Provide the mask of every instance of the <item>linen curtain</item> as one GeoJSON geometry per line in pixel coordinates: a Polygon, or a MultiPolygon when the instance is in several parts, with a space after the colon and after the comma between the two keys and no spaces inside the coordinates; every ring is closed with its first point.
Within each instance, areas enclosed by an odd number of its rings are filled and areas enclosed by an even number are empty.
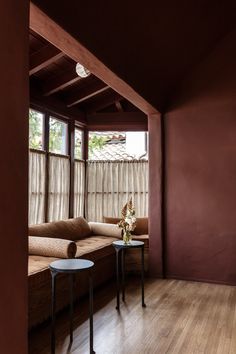
{"type": "Polygon", "coordinates": [[[89,221],[103,221],[103,216],[119,217],[123,206],[132,196],[136,212],[136,216],[148,216],[148,161],[141,160],[143,161],[131,160],[133,161],[87,161],[87,191],[86,216],[89,221]]]}
{"type": "Polygon", "coordinates": [[[74,217],[83,216],[84,216],[84,203],[85,197],[84,199],[85,189],[85,162],[76,160],[74,166],[74,217]]]}
{"type": "Polygon", "coordinates": [[[69,217],[69,201],[70,179],[70,165],[68,157],[57,156],[51,155],[49,158],[49,181],[48,220],[51,221],[66,219],[69,217]]]}
{"type": "Polygon", "coordinates": [[[28,213],[29,220],[29,224],[37,224],[45,222],[45,180],[46,172],[46,158],[45,154],[36,152],[30,152],[29,155],[29,215],[28,213]]]}

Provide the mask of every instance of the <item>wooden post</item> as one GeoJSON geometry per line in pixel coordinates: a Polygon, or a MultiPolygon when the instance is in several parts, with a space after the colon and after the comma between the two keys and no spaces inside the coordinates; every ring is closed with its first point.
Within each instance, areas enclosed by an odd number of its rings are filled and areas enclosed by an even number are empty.
{"type": "Polygon", "coordinates": [[[27,353],[28,310],[27,291],[28,282],[27,275],[28,249],[28,142],[29,109],[28,56],[29,26],[28,22],[29,14],[29,1],[0,0],[0,33],[1,53],[0,57],[1,77],[0,95],[1,99],[1,130],[0,146],[1,150],[0,163],[1,172],[0,177],[0,240],[1,244],[0,251],[1,286],[0,306],[1,311],[0,330],[0,352],[10,354],[27,353]]]}
{"type": "Polygon", "coordinates": [[[149,271],[151,276],[159,277],[163,277],[164,273],[163,235],[162,193],[163,176],[162,163],[162,137],[161,114],[153,114],[148,116],[149,140],[149,271]]]}
{"type": "Polygon", "coordinates": [[[83,137],[82,154],[83,159],[85,162],[85,171],[84,188],[85,193],[84,204],[84,216],[86,219],[87,215],[87,209],[86,211],[87,205],[87,171],[87,167],[88,153],[89,133],[87,129],[85,129],[83,133],[83,137]]]}
{"type": "Polygon", "coordinates": [[[69,207],[69,217],[72,218],[74,217],[74,162],[75,138],[75,122],[74,120],[70,120],[69,123],[69,145],[70,165],[70,188],[69,207]]]}

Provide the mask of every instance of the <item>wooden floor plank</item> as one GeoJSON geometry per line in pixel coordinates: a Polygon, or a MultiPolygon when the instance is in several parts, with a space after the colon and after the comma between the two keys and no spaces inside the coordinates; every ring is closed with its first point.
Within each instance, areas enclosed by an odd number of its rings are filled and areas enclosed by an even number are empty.
{"type": "MultiPolygon", "coordinates": [[[[94,348],[97,354],[188,354],[231,354],[236,353],[236,288],[230,286],[173,280],[167,280],[147,279],[145,285],[145,301],[148,307],[142,308],[141,303],[140,284],[139,279],[131,278],[127,286],[126,304],[121,304],[120,314],[115,310],[115,284],[112,283],[96,291],[94,298],[94,348]]],[[[88,353],[88,302],[85,298],[75,308],[75,320],[74,341],[72,347],[68,352],[69,337],[68,333],[69,327],[67,310],[58,315],[56,326],[57,354],[84,354],[88,353]]],[[[29,354],[50,354],[50,324],[48,323],[31,332],[29,336],[29,354]]]]}

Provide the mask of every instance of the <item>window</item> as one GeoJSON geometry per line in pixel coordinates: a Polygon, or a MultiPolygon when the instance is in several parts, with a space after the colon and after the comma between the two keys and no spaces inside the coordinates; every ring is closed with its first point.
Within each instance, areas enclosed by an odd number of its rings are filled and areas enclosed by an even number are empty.
{"type": "Polygon", "coordinates": [[[82,133],[83,135],[82,131],[76,128],[75,129],[75,154],[74,152],[75,159],[82,159],[82,133]]]}
{"type": "Polygon", "coordinates": [[[62,118],[51,116],[48,111],[41,112],[30,108],[29,115],[29,147],[32,149],[29,153],[29,220],[30,224],[34,224],[56,220],[66,219],[70,216],[84,216],[85,174],[85,161],[82,161],[82,151],[83,131],[75,126],[71,127],[71,133],[75,128],[74,135],[74,142],[75,150],[74,152],[75,160],[74,164],[71,163],[69,145],[69,124],[62,118]],[[70,177],[72,172],[74,175],[74,188],[71,189],[71,182],[70,177]]]}
{"type": "Polygon", "coordinates": [[[147,132],[89,132],[89,160],[113,160],[111,161],[120,160],[131,160],[138,159],[146,160],[148,159],[147,142],[147,132]]]}
{"type": "Polygon", "coordinates": [[[33,149],[42,150],[44,149],[44,115],[41,113],[30,108],[29,113],[29,148],[33,149]]]}
{"type": "Polygon", "coordinates": [[[49,150],[50,152],[59,154],[66,155],[68,150],[67,147],[68,134],[67,133],[68,127],[67,123],[64,122],[52,117],[50,117],[49,124],[49,150]]]}
{"type": "Polygon", "coordinates": [[[117,131],[95,132],[89,132],[89,160],[86,165],[86,194],[85,213],[87,220],[102,222],[104,216],[120,217],[120,211],[125,204],[132,197],[137,217],[146,216],[148,212],[148,163],[147,140],[147,132],[127,132],[117,131]]]}

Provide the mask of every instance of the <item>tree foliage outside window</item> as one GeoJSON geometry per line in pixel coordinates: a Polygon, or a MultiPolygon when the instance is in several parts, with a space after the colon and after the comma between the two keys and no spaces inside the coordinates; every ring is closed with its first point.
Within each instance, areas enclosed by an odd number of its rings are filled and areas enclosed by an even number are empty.
{"type": "Polygon", "coordinates": [[[75,158],[78,159],[82,159],[82,131],[78,129],[75,129],[75,158]]]}
{"type": "Polygon", "coordinates": [[[94,150],[99,150],[103,148],[103,147],[109,139],[105,136],[100,136],[91,134],[89,138],[89,153],[93,153],[94,150]]]}
{"type": "MultiPolygon", "coordinates": [[[[49,151],[54,153],[63,154],[67,154],[67,131],[68,127],[67,123],[65,123],[55,118],[50,117],[49,126],[49,151]]],[[[43,113],[30,109],[29,112],[29,148],[34,149],[43,150],[44,146],[44,117],[43,113]]],[[[89,137],[89,145],[88,143],[89,154],[92,154],[94,150],[98,150],[102,149],[109,139],[109,137],[97,135],[96,133],[91,133],[89,137]]],[[[82,159],[82,131],[78,129],[75,129],[75,159],[82,159]]]]}
{"type": "Polygon", "coordinates": [[[67,124],[54,118],[50,117],[50,122],[49,127],[50,131],[49,138],[49,151],[55,153],[62,154],[66,154],[67,144],[67,124]]]}
{"type": "Polygon", "coordinates": [[[43,114],[34,110],[30,109],[29,114],[29,147],[33,149],[37,149],[42,150],[43,148],[43,114]]]}
{"type": "MultiPolygon", "coordinates": [[[[89,145],[88,143],[89,154],[93,153],[94,150],[98,150],[103,148],[103,147],[106,143],[108,139],[108,138],[103,136],[99,136],[95,134],[91,133],[89,136],[89,145]]],[[[75,158],[78,159],[82,159],[82,131],[78,129],[75,129],[75,158]]]]}

